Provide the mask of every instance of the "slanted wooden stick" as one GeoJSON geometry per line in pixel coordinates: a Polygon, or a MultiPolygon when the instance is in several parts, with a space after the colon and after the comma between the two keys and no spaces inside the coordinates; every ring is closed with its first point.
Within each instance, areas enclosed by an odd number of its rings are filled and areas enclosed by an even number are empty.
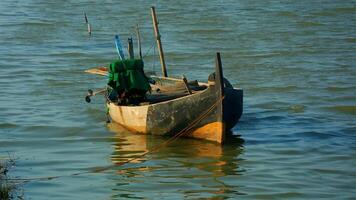
{"type": "Polygon", "coordinates": [[[187,80],[184,74],[182,78],[182,79],[187,90],[189,94],[192,94],[192,92],[190,88],[187,80]]]}
{"type": "Polygon", "coordinates": [[[151,12],[154,28],[155,35],[159,52],[160,59],[162,70],[162,75],[165,77],[167,77],[167,73],[165,61],[164,56],[163,50],[161,42],[161,36],[159,32],[158,25],[158,23],[155,11],[155,7],[151,7],[151,12]]]}

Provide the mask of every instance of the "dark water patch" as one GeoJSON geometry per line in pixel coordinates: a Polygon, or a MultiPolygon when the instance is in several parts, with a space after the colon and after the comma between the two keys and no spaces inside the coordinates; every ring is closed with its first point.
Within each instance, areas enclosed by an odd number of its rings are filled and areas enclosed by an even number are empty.
{"type": "Polygon", "coordinates": [[[246,145],[251,145],[256,146],[254,145],[263,146],[273,144],[288,144],[292,145],[299,142],[301,139],[296,137],[294,138],[285,139],[281,140],[275,139],[267,139],[269,138],[268,135],[270,133],[265,133],[265,135],[260,139],[252,138],[248,138],[246,141],[246,145]]]}
{"type": "Polygon", "coordinates": [[[340,7],[332,9],[333,11],[344,14],[345,13],[352,13],[354,14],[356,10],[356,7],[355,6],[351,6],[349,7],[340,7]]]}
{"type": "Polygon", "coordinates": [[[341,129],[341,133],[342,132],[349,135],[356,137],[356,125],[351,126],[353,125],[350,126],[352,127],[349,127],[341,129]]]}
{"type": "Polygon", "coordinates": [[[345,41],[353,43],[356,43],[356,37],[349,37],[345,38],[345,41]]]}
{"type": "Polygon", "coordinates": [[[281,55],[281,52],[265,52],[267,53],[259,52],[245,52],[245,54],[239,54],[239,57],[242,58],[273,58],[273,57],[281,55]]]}
{"type": "Polygon", "coordinates": [[[325,100],[325,103],[330,104],[330,103],[335,104],[341,104],[339,103],[348,104],[354,104],[352,103],[356,102],[356,96],[345,96],[341,94],[339,96],[325,100]]]}
{"type": "Polygon", "coordinates": [[[187,33],[188,32],[190,34],[198,34],[200,38],[201,37],[203,36],[201,35],[215,35],[215,36],[220,34],[224,34],[230,32],[231,32],[233,31],[229,28],[222,28],[220,29],[199,29],[189,30],[183,31],[183,33],[187,33]]]}
{"type": "Polygon", "coordinates": [[[352,87],[341,86],[341,85],[339,86],[328,86],[326,89],[331,92],[340,92],[355,91],[356,89],[356,87],[352,86],[352,87]]]}
{"type": "MultiPolygon", "coordinates": [[[[83,57],[87,55],[86,53],[80,52],[74,50],[71,52],[54,52],[48,55],[48,56],[59,57],[66,57],[67,59],[72,57],[75,58],[81,59],[78,57],[83,57]]],[[[72,48],[74,48],[73,46],[72,48]]]]}
{"type": "MultiPolygon", "coordinates": [[[[54,135],[46,135],[46,137],[45,138],[42,134],[42,138],[35,135],[28,138],[24,140],[22,140],[18,138],[8,138],[0,140],[0,144],[2,144],[5,148],[5,146],[18,145],[29,145],[37,143],[40,144],[44,144],[44,146],[47,141],[48,142],[52,144],[58,144],[58,146],[63,145],[67,145],[81,143],[104,143],[111,142],[117,138],[107,134],[101,134],[101,136],[93,136],[93,134],[87,134],[79,133],[78,135],[63,137],[62,136],[53,134],[54,135]]],[[[51,153],[56,154],[69,154],[73,153],[72,150],[64,149],[59,149],[51,153]]],[[[85,151],[85,149],[82,150],[85,151]]],[[[124,145],[126,144],[121,144],[124,145]]]]}
{"type": "Polygon", "coordinates": [[[8,129],[12,128],[16,128],[21,127],[17,124],[11,123],[0,123],[0,128],[8,129]]]}
{"type": "MultiPolygon", "coordinates": [[[[278,155],[283,157],[286,156],[301,156],[299,155],[303,154],[304,150],[303,149],[287,148],[284,148],[280,149],[275,149],[271,151],[277,156],[278,156],[278,155]]],[[[279,160],[282,158],[278,158],[275,160],[279,160]]]]}
{"type": "Polygon", "coordinates": [[[45,82],[47,87],[52,87],[52,89],[54,88],[67,87],[71,87],[75,84],[73,84],[73,80],[58,80],[50,79],[46,79],[45,82]]]}
{"type": "Polygon", "coordinates": [[[286,119],[285,116],[275,115],[269,115],[267,116],[257,118],[257,121],[254,122],[256,122],[259,121],[265,123],[270,123],[270,121],[275,121],[273,122],[285,120],[286,119]]]}
{"type": "Polygon", "coordinates": [[[293,18],[298,17],[297,13],[296,12],[288,11],[281,11],[277,12],[278,15],[284,17],[288,17],[293,18]]]}
{"type": "Polygon", "coordinates": [[[296,105],[292,105],[285,109],[289,112],[292,113],[304,113],[306,109],[306,106],[304,105],[298,104],[294,104],[296,105]]]}
{"type": "MultiPolygon", "coordinates": [[[[252,92],[271,92],[279,93],[286,92],[294,92],[303,89],[295,85],[289,85],[285,86],[279,85],[275,85],[277,86],[271,86],[267,87],[265,86],[253,87],[249,88],[249,91],[252,92]]],[[[273,103],[275,102],[270,102],[273,103]]]]}
{"type": "Polygon", "coordinates": [[[337,16],[337,13],[329,9],[328,10],[324,10],[318,11],[313,12],[312,14],[317,17],[325,17],[330,18],[328,17],[333,17],[337,16]]]}
{"type": "Polygon", "coordinates": [[[19,75],[23,78],[33,78],[33,75],[30,73],[26,73],[20,74],[13,73],[15,74],[5,75],[0,75],[0,78],[4,80],[7,79],[12,79],[14,83],[15,82],[17,81],[20,82],[20,80],[18,78],[19,75]]]}
{"type": "Polygon", "coordinates": [[[323,26],[324,24],[319,22],[313,21],[300,21],[302,22],[298,22],[298,25],[302,27],[314,27],[323,26]]]}
{"type": "Polygon", "coordinates": [[[277,102],[273,101],[271,102],[266,103],[262,103],[254,104],[255,109],[256,108],[260,108],[260,109],[272,111],[276,112],[280,112],[297,113],[302,113],[306,111],[307,106],[300,104],[291,104],[284,102],[277,102]]]}
{"type": "Polygon", "coordinates": [[[36,27],[37,25],[37,28],[45,28],[47,26],[56,26],[55,21],[46,20],[48,21],[40,20],[29,20],[31,21],[27,21],[19,24],[14,24],[17,26],[25,26],[36,27]]]}
{"type": "Polygon", "coordinates": [[[340,136],[336,133],[330,132],[324,131],[326,132],[314,131],[305,131],[301,132],[297,132],[292,134],[296,137],[298,137],[304,140],[305,139],[315,139],[319,140],[330,139],[339,137],[340,136]]]}
{"type": "MultiPolygon", "coordinates": [[[[29,126],[29,125],[22,126],[20,132],[24,132],[29,133],[26,137],[34,137],[39,138],[45,136],[50,138],[51,137],[56,137],[60,136],[65,137],[69,137],[77,135],[83,133],[83,129],[79,127],[74,127],[62,126],[61,127],[59,123],[57,126],[52,125],[33,125],[29,126]]],[[[36,123],[39,124],[41,123],[36,123]]]]}

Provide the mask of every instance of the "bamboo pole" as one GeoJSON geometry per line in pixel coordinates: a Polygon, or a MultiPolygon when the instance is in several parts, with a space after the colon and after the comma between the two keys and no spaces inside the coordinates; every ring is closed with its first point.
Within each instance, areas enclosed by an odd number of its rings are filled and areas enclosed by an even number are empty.
{"type": "Polygon", "coordinates": [[[142,61],[142,55],[141,40],[140,33],[138,23],[136,26],[136,30],[138,45],[139,57],[142,61]]]}
{"type": "Polygon", "coordinates": [[[155,7],[151,7],[151,11],[152,19],[153,22],[155,35],[159,52],[160,59],[162,71],[162,75],[165,77],[167,77],[166,65],[165,62],[164,55],[161,42],[161,36],[159,32],[158,25],[158,23],[155,11],[155,7]]]}

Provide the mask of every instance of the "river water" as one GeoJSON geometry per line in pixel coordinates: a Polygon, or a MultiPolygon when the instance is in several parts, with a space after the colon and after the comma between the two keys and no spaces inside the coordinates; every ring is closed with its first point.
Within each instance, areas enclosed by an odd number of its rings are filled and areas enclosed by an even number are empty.
{"type": "Polygon", "coordinates": [[[0,158],[11,156],[17,161],[15,167],[11,169],[10,176],[14,178],[33,178],[55,176],[60,178],[36,180],[18,185],[26,199],[185,199],[356,199],[356,40],[356,1],[351,0],[287,1],[271,0],[153,1],[87,1],[1,0],[0,8],[0,158]],[[225,75],[233,85],[244,89],[244,113],[238,125],[232,129],[232,136],[224,146],[204,141],[189,139],[181,139],[157,152],[148,155],[134,162],[122,166],[116,165],[164,142],[167,138],[132,134],[113,124],[106,125],[104,99],[96,96],[91,104],[85,103],[84,97],[88,88],[102,88],[106,82],[105,78],[83,73],[84,69],[107,64],[117,58],[113,38],[118,33],[124,40],[131,35],[135,36],[134,29],[135,23],[140,25],[146,65],[145,69],[160,72],[156,49],[151,47],[154,43],[150,12],[151,5],[156,6],[169,75],[205,81],[214,68],[214,53],[221,51],[225,75]],[[83,13],[87,13],[92,29],[92,36],[88,35],[83,13]]]}

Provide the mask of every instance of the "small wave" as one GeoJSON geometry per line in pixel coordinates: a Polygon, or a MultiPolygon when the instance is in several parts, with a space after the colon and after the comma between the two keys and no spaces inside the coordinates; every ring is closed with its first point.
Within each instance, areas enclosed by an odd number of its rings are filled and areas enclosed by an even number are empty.
{"type": "Polygon", "coordinates": [[[305,111],[306,107],[305,105],[301,104],[291,104],[284,102],[280,102],[272,101],[272,102],[257,104],[256,103],[255,107],[268,110],[282,111],[296,113],[301,113],[305,111]]]}
{"type": "Polygon", "coordinates": [[[337,105],[339,106],[333,106],[325,107],[323,108],[331,111],[345,114],[356,115],[356,105],[337,105]]]}
{"type": "Polygon", "coordinates": [[[270,102],[266,102],[255,104],[254,107],[265,109],[279,109],[279,108],[287,106],[288,104],[287,102],[277,101],[268,101],[270,102]]]}
{"type": "Polygon", "coordinates": [[[253,87],[249,88],[250,91],[257,92],[263,91],[266,92],[266,91],[273,92],[292,92],[300,89],[300,87],[293,85],[287,85],[285,86],[279,86],[263,87],[253,87]]]}
{"type": "Polygon", "coordinates": [[[48,56],[59,57],[75,57],[73,58],[78,57],[82,57],[86,55],[87,54],[85,54],[81,52],[74,52],[74,50],[71,52],[63,52],[49,53],[48,56]]]}
{"type": "Polygon", "coordinates": [[[298,132],[293,134],[297,137],[309,138],[320,139],[327,139],[332,138],[337,136],[337,135],[329,133],[330,132],[326,132],[310,131],[306,131],[302,132],[298,132]]]}
{"type": "Polygon", "coordinates": [[[355,87],[351,87],[337,86],[330,86],[326,88],[328,91],[335,92],[352,91],[356,90],[355,89],[355,87]]]}
{"type": "Polygon", "coordinates": [[[349,127],[342,129],[342,132],[356,133],[356,126],[352,126],[354,127],[349,127]]]}
{"type": "Polygon", "coordinates": [[[356,43],[356,37],[349,37],[344,39],[347,41],[348,42],[356,43]]]}
{"type": "Polygon", "coordinates": [[[51,22],[35,21],[31,21],[27,22],[24,22],[20,25],[32,26],[30,27],[35,26],[54,26],[55,24],[51,22]]]}
{"type": "Polygon", "coordinates": [[[240,58],[270,58],[274,57],[279,56],[282,54],[279,52],[274,52],[270,53],[253,53],[246,55],[239,55],[240,58]]]}
{"type": "Polygon", "coordinates": [[[73,82],[74,81],[66,80],[60,80],[46,79],[45,81],[48,86],[51,87],[51,86],[54,87],[66,86],[70,86],[74,85],[73,82]]]}
{"type": "Polygon", "coordinates": [[[342,7],[338,8],[335,8],[334,10],[335,12],[346,13],[355,13],[356,11],[356,7],[342,7]]]}
{"type": "Polygon", "coordinates": [[[272,115],[274,116],[269,116],[260,118],[258,119],[265,121],[265,120],[274,121],[280,121],[285,119],[285,117],[284,116],[272,115]]]}
{"type": "Polygon", "coordinates": [[[304,27],[308,27],[321,26],[325,24],[323,24],[318,22],[308,21],[302,21],[298,23],[300,26],[304,27]]]}
{"type": "Polygon", "coordinates": [[[314,12],[313,15],[320,16],[325,16],[329,17],[337,15],[338,13],[345,14],[354,13],[356,11],[356,7],[338,7],[340,8],[336,8],[325,10],[323,10],[318,12],[314,12]]]}
{"type": "Polygon", "coordinates": [[[296,13],[288,11],[282,11],[278,13],[279,16],[288,17],[297,17],[298,15],[296,13]]]}
{"type": "Polygon", "coordinates": [[[304,112],[306,107],[305,106],[300,104],[295,104],[297,105],[291,105],[289,108],[290,111],[294,113],[302,113],[304,112]]]}
{"type": "Polygon", "coordinates": [[[15,128],[19,127],[19,125],[11,123],[0,123],[0,128],[15,128]]]}

